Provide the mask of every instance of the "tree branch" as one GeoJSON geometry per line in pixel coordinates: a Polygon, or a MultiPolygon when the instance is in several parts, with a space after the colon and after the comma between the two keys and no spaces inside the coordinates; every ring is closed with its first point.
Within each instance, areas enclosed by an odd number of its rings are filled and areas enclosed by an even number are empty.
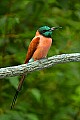
{"type": "Polygon", "coordinates": [[[80,62],[80,53],[74,53],[72,54],[68,54],[56,55],[45,59],[37,60],[37,61],[26,64],[24,64],[16,66],[9,67],[3,68],[0,69],[0,78],[10,77],[17,76],[31,72],[35,71],[36,70],[41,70],[41,69],[50,67],[55,65],[58,64],[66,63],[71,62],[80,62]]]}

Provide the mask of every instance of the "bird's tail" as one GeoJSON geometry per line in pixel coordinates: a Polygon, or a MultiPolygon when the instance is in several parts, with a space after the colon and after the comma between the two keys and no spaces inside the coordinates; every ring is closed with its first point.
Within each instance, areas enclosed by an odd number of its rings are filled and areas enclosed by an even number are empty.
{"type": "Polygon", "coordinates": [[[19,83],[18,88],[16,92],[12,101],[11,108],[11,110],[14,106],[19,93],[22,87],[25,77],[25,75],[22,75],[21,79],[19,83]]]}

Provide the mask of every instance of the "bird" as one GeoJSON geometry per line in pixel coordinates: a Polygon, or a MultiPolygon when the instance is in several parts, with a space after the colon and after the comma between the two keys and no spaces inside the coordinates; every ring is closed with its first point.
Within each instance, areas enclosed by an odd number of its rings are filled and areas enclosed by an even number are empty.
{"type": "MultiPolygon", "coordinates": [[[[59,28],[63,28],[58,26],[59,27],[55,27],[43,26],[39,28],[36,32],[35,36],[30,43],[28,49],[26,56],[25,62],[23,63],[27,64],[34,61],[42,59],[47,57],[48,52],[52,44],[52,39],[51,34],[52,36],[53,31],[59,28]]],[[[11,109],[14,107],[16,100],[21,89],[25,78],[26,76],[24,73],[21,77],[18,87],[15,94],[11,105],[11,109]]]]}

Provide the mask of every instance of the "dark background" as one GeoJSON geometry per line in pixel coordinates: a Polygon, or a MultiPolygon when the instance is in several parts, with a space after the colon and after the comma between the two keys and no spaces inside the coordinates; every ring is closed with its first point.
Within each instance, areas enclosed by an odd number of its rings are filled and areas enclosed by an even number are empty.
{"type": "MultiPolygon", "coordinates": [[[[53,43],[48,55],[48,57],[51,56],[58,54],[67,53],[75,53],[80,52],[80,0],[0,0],[0,67],[14,66],[17,65],[24,63],[25,58],[27,51],[28,46],[31,40],[35,35],[36,30],[40,27],[46,25],[51,27],[56,26],[62,26],[63,28],[59,30],[54,31],[53,36],[52,34],[53,42],[53,43]]],[[[11,77],[0,80],[0,120],[80,120],[80,63],[67,63],[65,64],[55,65],[55,66],[44,70],[38,71],[28,74],[28,75],[25,80],[21,93],[20,93],[16,104],[14,109],[11,112],[10,107],[11,103],[17,87],[19,80],[20,77],[11,77]]]]}

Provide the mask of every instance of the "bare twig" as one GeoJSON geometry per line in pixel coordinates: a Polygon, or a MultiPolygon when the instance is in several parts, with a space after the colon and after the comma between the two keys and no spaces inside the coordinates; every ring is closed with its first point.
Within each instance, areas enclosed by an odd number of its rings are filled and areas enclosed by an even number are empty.
{"type": "Polygon", "coordinates": [[[38,60],[37,61],[26,64],[24,64],[16,66],[9,67],[3,68],[0,69],[0,78],[10,77],[13,76],[11,77],[16,76],[17,76],[31,72],[36,71],[34,70],[39,70],[53,66],[57,64],[59,64],[71,62],[80,62],[80,53],[75,53],[71,54],[67,54],[57,55],[44,59],[38,60]]]}

